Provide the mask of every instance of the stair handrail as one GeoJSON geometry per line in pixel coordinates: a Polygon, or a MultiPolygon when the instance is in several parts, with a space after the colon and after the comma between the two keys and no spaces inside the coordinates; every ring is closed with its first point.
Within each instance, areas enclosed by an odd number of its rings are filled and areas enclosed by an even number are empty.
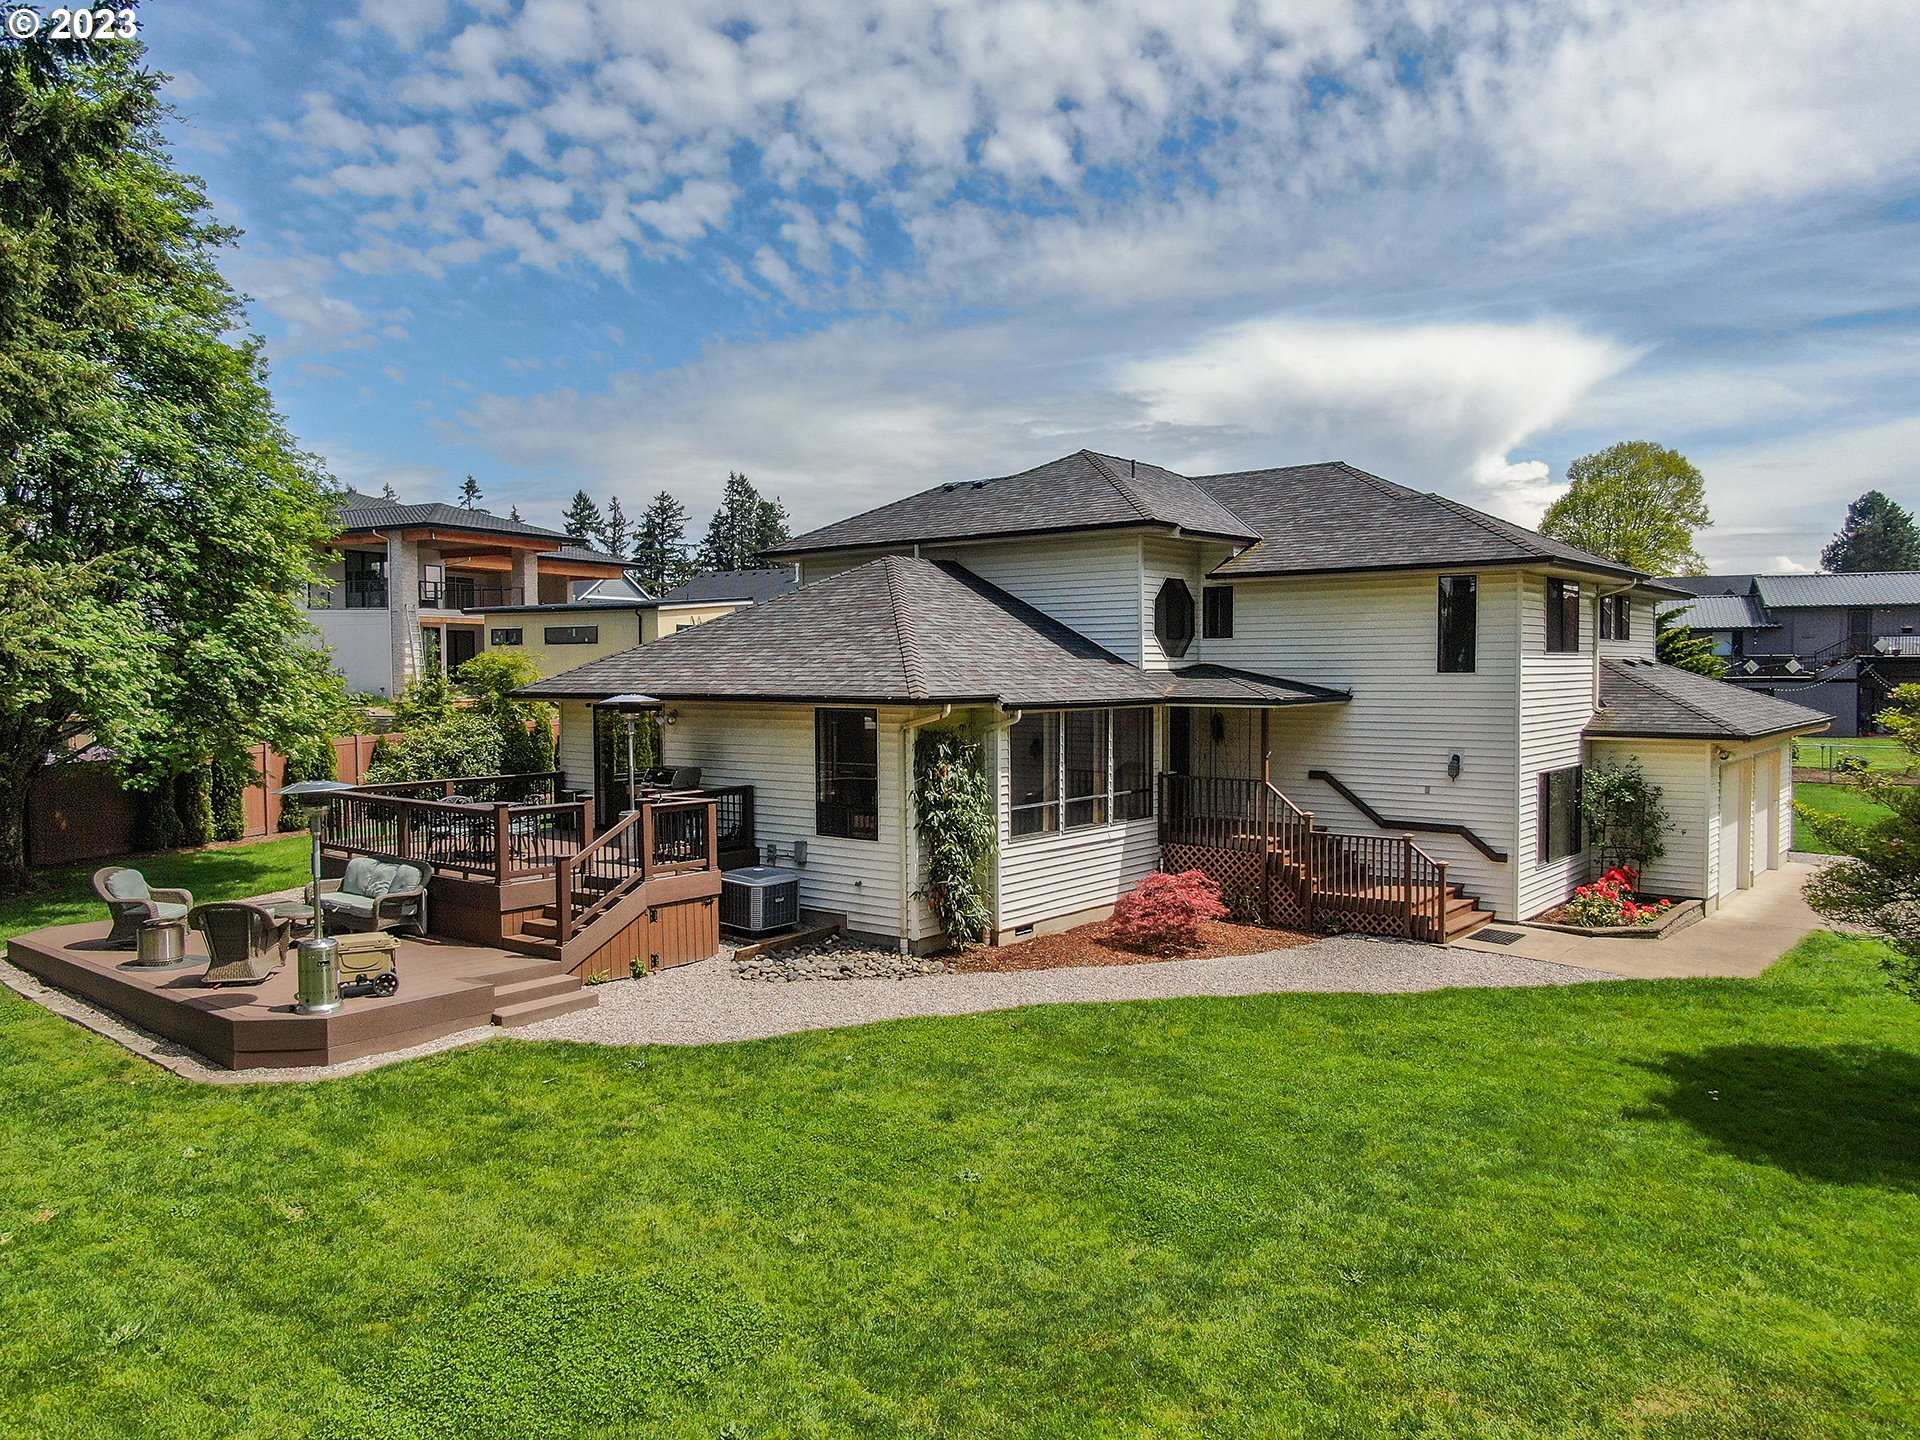
{"type": "Polygon", "coordinates": [[[572,855],[562,857],[556,871],[556,897],[555,912],[560,943],[564,945],[602,910],[643,882],[646,877],[645,854],[628,876],[592,902],[576,908],[574,877],[590,867],[592,858],[629,836],[635,828],[646,823],[651,807],[644,804],[621,818],[598,836],[588,841],[572,855]]]}
{"type": "Polygon", "coordinates": [[[1493,846],[1470,827],[1462,823],[1391,818],[1382,815],[1335,776],[1326,770],[1312,769],[1307,772],[1307,777],[1327,784],[1358,810],[1372,823],[1382,830],[1452,835],[1462,839],[1495,863],[1506,863],[1510,858],[1507,853],[1493,846]]]}

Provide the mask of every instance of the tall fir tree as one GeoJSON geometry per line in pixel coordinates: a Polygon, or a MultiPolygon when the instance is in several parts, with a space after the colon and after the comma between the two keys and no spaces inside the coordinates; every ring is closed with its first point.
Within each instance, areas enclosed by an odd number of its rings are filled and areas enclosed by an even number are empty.
{"type": "Polygon", "coordinates": [[[1716,654],[1712,635],[1688,627],[1683,610],[1663,610],[1656,617],[1655,640],[1655,656],[1661,663],[1715,679],[1723,678],[1728,671],[1728,662],[1716,654]]]}
{"type": "Polygon", "coordinates": [[[706,571],[734,570],[754,567],[762,551],[789,538],[787,511],[778,499],[763,498],[744,473],[731,471],[721,500],[709,522],[698,556],[700,568],[706,571]]]}
{"type": "Polygon", "coordinates": [[[683,582],[691,569],[687,532],[689,512],[671,493],[663,490],[656,494],[641,515],[636,525],[632,558],[645,586],[657,596],[683,582]]]}
{"type": "Polygon", "coordinates": [[[459,505],[463,508],[474,509],[483,496],[483,492],[473,474],[467,474],[459,490],[459,505]]]}
{"type": "Polygon", "coordinates": [[[602,544],[607,553],[624,558],[634,537],[634,530],[617,495],[610,498],[605,514],[601,534],[602,544]]]}
{"type": "Polygon", "coordinates": [[[1841,530],[1821,553],[1821,568],[1831,573],[1852,573],[1920,570],[1920,529],[1910,511],[1876,489],[1862,495],[1850,505],[1841,530]]]}
{"type": "Polygon", "coordinates": [[[599,507],[583,489],[577,490],[562,517],[564,532],[577,543],[591,545],[603,545],[606,521],[599,507]]]}
{"type": "Polygon", "coordinates": [[[382,490],[382,498],[388,502],[397,503],[399,497],[395,488],[389,480],[383,483],[382,490]]]}
{"type": "Polygon", "coordinates": [[[517,523],[521,523],[521,517],[516,505],[510,505],[508,519],[512,522],[517,523]]]}
{"type": "Polygon", "coordinates": [[[215,260],[236,235],[212,218],[202,183],[176,169],[164,143],[170,116],[137,41],[73,42],[43,39],[0,45],[0,587],[0,869],[0,891],[27,883],[23,811],[35,774],[71,756],[81,735],[111,748],[124,780],[147,796],[205,794],[210,765],[236,765],[255,741],[290,752],[323,736],[343,693],[299,606],[319,545],[334,533],[338,490],[315,459],[299,450],[272,404],[261,346],[215,260]]]}

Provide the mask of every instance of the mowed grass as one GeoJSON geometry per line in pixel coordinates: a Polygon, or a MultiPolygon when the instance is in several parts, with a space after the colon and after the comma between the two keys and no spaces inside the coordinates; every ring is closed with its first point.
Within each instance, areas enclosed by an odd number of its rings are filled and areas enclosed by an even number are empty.
{"type": "Polygon", "coordinates": [[[0,990],[0,1433],[23,1436],[472,1437],[675,1436],[1910,1437],[1920,1410],[1920,1007],[1885,990],[1869,942],[1816,935],[1760,981],[1655,982],[1394,997],[1307,995],[1038,1009],[694,1049],[612,1049],[503,1040],[344,1080],[268,1087],[195,1086],[0,990]]]}
{"type": "MultiPolygon", "coordinates": [[[[1864,824],[1888,817],[1891,812],[1850,786],[1842,784],[1799,783],[1794,786],[1794,797],[1797,803],[1817,812],[1864,824]]],[[[1794,819],[1793,848],[1804,852],[1823,854],[1835,853],[1832,847],[1815,832],[1813,828],[1796,814],[1794,819]]]]}
{"type": "Polygon", "coordinates": [[[1839,760],[1851,756],[1864,760],[1871,771],[1905,774],[1913,769],[1915,757],[1893,739],[1876,737],[1828,739],[1816,736],[1795,741],[1795,764],[1803,767],[1829,769],[1839,760]]]}

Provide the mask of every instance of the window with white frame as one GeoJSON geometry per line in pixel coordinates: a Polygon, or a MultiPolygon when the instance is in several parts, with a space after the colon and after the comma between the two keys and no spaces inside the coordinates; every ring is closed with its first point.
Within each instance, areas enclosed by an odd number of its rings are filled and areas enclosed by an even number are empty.
{"type": "Polygon", "coordinates": [[[1153,738],[1151,709],[1134,707],[1029,713],[1010,729],[1011,835],[1018,837],[1152,817],[1153,809],[1153,738]]]}

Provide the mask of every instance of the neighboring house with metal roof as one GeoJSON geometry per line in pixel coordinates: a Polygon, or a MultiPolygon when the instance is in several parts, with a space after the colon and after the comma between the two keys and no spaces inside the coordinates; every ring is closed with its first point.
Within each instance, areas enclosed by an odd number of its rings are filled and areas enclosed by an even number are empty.
{"type": "Polygon", "coordinates": [[[353,690],[390,697],[433,665],[457,666],[483,649],[482,622],[473,612],[478,606],[569,600],[573,585],[622,577],[626,561],[578,544],[566,534],[471,508],[438,503],[408,504],[348,490],[321,577],[309,587],[307,611],[353,690]]]}
{"type": "Polygon", "coordinates": [[[1835,736],[1872,734],[1875,716],[1887,706],[1889,690],[1900,684],[1920,682],[1920,572],[1868,572],[1852,574],[1719,575],[1672,577],[1666,582],[1696,598],[1672,600],[1661,608],[1680,614],[1691,628],[1712,636],[1716,652],[1729,661],[1729,682],[1819,709],[1831,716],[1835,736]]]}
{"type": "Polygon", "coordinates": [[[1004,939],[1097,917],[1154,868],[1208,868],[1240,910],[1278,923],[1333,926],[1438,940],[1460,937],[1493,916],[1521,920],[1556,906],[1591,875],[1578,808],[1582,767],[1596,754],[1686,758],[1685,785],[1709,776],[1715,808],[1711,839],[1690,797],[1669,841],[1670,874],[1709,903],[1778,862],[1788,843],[1791,737],[1823,726],[1821,715],[1784,703],[1768,713],[1783,726],[1757,734],[1743,693],[1708,681],[1717,705],[1653,661],[1654,605],[1682,591],[1494,517],[1338,463],[1198,477],[1085,450],[1010,477],[946,484],[795,538],[766,557],[798,566],[801,587],[705,625],[550,676],[526,692],[561,704],[561,764],[607,815],[624,808],[627,783],[615,699],[654,706],[661,763],[700,768],[704,784],[754,786],[759,840],[789,859],[803,845],[802,902],[860,932],[927,947],[940,930],[919,894],[911,756],[920,730],[956,726],[983,743],[999,821],[990,887],[994,933],[1004,939]]]}

